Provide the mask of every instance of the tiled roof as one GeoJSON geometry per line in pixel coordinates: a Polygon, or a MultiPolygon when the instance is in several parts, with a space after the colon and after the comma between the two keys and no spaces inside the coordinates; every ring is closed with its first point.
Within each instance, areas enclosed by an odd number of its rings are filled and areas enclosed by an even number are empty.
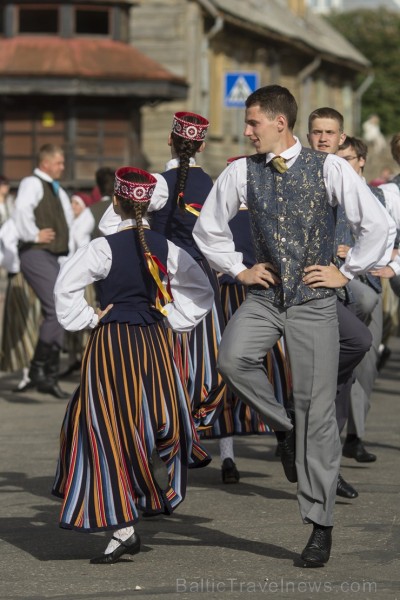
{"type": "Polygon", "coordinates": [[[64,39],[57,37],[19,36],[8,39],[0,39],[0,76],[10,78],[14,77],[81,78],[115,81],[165,81],[185,85],[185,81],[173,74],[155,61],[128,44],[111,40],[83,39],[64,39]]]}
{"type": "Polygon", "coordinates": [[[308,9],[303,19],[297,16],[289,10],[286,0],[207,0],[227,18],[238,19],[245,26],[250,26],[282,37],[309,48],[328,59],[336,60],[364,68],[369,66],[369,61],[349,42],[325,20],[308,9]]]}

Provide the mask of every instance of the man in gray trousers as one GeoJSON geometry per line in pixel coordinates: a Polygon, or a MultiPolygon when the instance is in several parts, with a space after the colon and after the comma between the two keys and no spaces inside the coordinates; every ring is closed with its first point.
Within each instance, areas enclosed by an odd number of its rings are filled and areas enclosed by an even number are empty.
{"type": "Polygon", "coordinates": [[[43,318],[39,331],[39,339],[30,365],[29,376],[30,381],[20,391],[33,387],[43,393],[47,393],[59,398],[69,397],[60,388],[58,384],[60,351],[63,343],[64,331],[58,322],[55,309],[54,288],[59,270],[59,257],[68,255],[69,228],[73,219],[71,204],[67,194],[59,185],[58,180],[64,169],[64,153],[61,147],[51,144],[46,144],[39,149],[38,166],[32,175],[22,179],[18,190],[13,218],[15,222],[20,241],[20,264],[22,273],[40,300],[43,318]]]}
{"type": "Polygon", "coordinates": [[[312,567],[322,566],[328,561],[331,549],[333,517],[341,449],[335,413],[339,344],[335,288],[345,285],[356,273],[368,271],[376,264],[386,264],[395,238],[395,227],[366,186],[346,162],[336,156],[304,148],[293,134],[298,105],[289,90],[276,84],[258,89],[246,100],[245,135],[253,144],[257,154],[234,161],[218,178],[203,207],[193,232],[195,240],[212,267],[237,278],[240,283],[250,286],[248,297],[229,322],[222,339],[219,354],[219,369],[226,382],[240,398],[262,414],[277,436],[284,470],[289,481],[298,482],[297,495],[303,522],[313,524],[313,531],[301,555],[302,565],[312,567]],[[281,336],[285,335],[293,377],[294,415],[276,402],[262,359],[281,336]],[[257,263],[248,270],[243,263],[241,253],[236,252],[228,223],[238,211],[242,202],[248,205],[257,263]],[[358,241],[340,270],[330,263],[335,226],[335,207],[338,203],[343,207],[358,241]]]}

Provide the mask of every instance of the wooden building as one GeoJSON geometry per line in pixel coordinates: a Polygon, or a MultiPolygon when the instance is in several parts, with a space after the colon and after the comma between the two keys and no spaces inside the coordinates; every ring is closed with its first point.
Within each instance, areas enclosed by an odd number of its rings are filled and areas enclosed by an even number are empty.
{"type": "Polygon", "coordinates": [[[143,104],[180,99],[184,101],[187,94],[187,87],[184,79],[142,52],[130,43],[130,13],[133,3],[129,0],[62,0],[57,2],[49,0],[7,0],[0,4],[0,172],[10,178],[14,186],[35,167],[37,151],[46,142],[61,144],[66,150],[66,170],[63,184],[70,190],[88,188],[93,185],[95,170],[101,166],[117,167],[124,164],[147,165],[141,149],[141,108],[143,104]]]}
{"type": "Polygon", "coordinates": [[[293,92],[299,104],[299,115],[295,133],[306,143],[307,122],[309,113],[316,107],[332,106],[344,114],[347,132],[354,133],[359,125],[359,111],[362,94],[369,82],[368,75],[369,63],[359,52],[324,20],[307,8],[304,0],[144,0],[131,12],[131,39],[135,46],[178,76],[186,80],[189,86],[187,100],[174,101],[143,108],[143,149],[153,171],[161,169],[169,154],[166,142],[173,114],[176,110],[190,110],[201,113],[211,121],[207,148],[200,160],[212,176],[217,176],[224,166],[228,157],[245,153],[250,149],[243,137],[244,108],[229,107],[229,82],[235,74],[244,76],[244,82],[251,82],[250,75],[256,75],[260,86],[274,83],[286,86],[293,92]]]}

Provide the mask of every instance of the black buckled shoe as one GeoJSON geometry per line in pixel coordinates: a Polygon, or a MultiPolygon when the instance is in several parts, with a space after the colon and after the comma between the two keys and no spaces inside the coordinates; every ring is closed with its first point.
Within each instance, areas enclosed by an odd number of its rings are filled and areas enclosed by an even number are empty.
{"type": "Polygon", "coordinates": [[[234,462],[231,458],[225,458],[222,464],[221,471],[222,479],[223,483],[238,483],[240,479],[240,475],[234,462]]]}
{"type": "Polygon", "coordinates": [[[286,477],[290,483],[297,483],[297,472],[295,462],[296,455],[295,448],[296,437],[294,419],[292,419],[293,425],[293,429],[287,432],[284,439],[278,441],[279,454],[284,470],[286,477]]]}
{"type": "Polygon", "coordinates": [[[343,447],[342,453],[344,457],[350,458],[354,458],[358,462],[366,463],[375,462],[377,458],[375,454],[370,453],[366,450],[364,445],[361,439],[357,437],[356,439],[350,441],[346,440],[343,447]]]}
{"type": "Polygon", "coordinates": [[[140,552],[141,541],[139,536],[135,531],[127,540],[123,541],[119,539],[114,537],[112,538],[120,544],[113,552],[107,554],[103,554],[97,557],[92,558],[90,561],[91,564],[113,564],[119,560],[124,554],[134,555],[140,552]]]}
{"type": "Polygon", "coordinates": [[[304,567],[314,568],[321,567],[329,560],[332,542],[332,527],[319,527],[318,525],[314,525],[313,531],[301,555],[304,567]]]}
{"type": "Polygon", "coordinates": [[[37,390],[42,393],[49,394],[59,399],[66,399],[70,397],[70,395],[68,392],[64,392],[59,386],[57,382],[51,381],[47,381],[37,386],[37,390]]]}
{"type": "Polygon", "coordinates": [[[337,488],[336,495],[345,498],[349,499],[353,499],[357,498],[359,494],[358,493],[353,486],[352,486],[347,482],[343,479],[343,478],[339,473],[337,484],[337,488]]]}

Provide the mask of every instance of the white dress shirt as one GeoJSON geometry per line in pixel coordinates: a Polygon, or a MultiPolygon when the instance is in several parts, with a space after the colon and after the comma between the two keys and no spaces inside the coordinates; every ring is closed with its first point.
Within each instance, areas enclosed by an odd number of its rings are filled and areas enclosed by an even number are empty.
{"type": "Polygon", "coordinates": [[[20,264],[18,248],[18,233],[13,219],[9,218],[3,224],[0,229],[0,266],[6,269],[8,273],[18,273],[20,270],[20,264]]]}
{"type": "MultiPolygon", "coordinates": [[[[66,330],[75,331],[88,327],[93,329],[98,323],[98,316],[93,308],[87,304],[84,295],[84,291],[87,285],[106,278],[110,271],[112,263],[112,252],[109,244],[105,238],[100,237],[91,241],[88,245],[78,249],[76,253],[62,265],[54,290],[57,317],[60,323],[66,330]]],[[[190,331],[202,320],[211,309],[214,299],[214,292],[206,276],[203,271],[189,254],[172,243],[168,241],[168,250],[167,269],[173,298],[173,302],[168,304],[164,307],[167,314],[165,319],[166,325],[175,331],[182,332],[190,331]]],[[[135,220],[125,220],[120,223],[119,230],[135,225],[135,220]]],[[[142,222],[147,225],[146,219],[142,222]]]]}
{"type": "MultiPolygon", "coordinates": [[[[360,273],[364,273],[373,267],[386,265],[389,261],[396,233],[395,223],[359,176],[345,160],[332,154],[327,154],[324,164],[323,173],[328,203],[332,206],[339,204],[344,208],[348,220],[357,241],[349,251],[344,264],[339,270],[349,279],[360,273]]],[[[193,236],[200,250],[206,257],[212,268],[235,277],[246,268],[241,253],[236,252],[231,232],[228,223],[237,214],[241,203],[247,205],[247,166],[246,157],[236,160],[224,170],[215,183],[204,205],[193,230],[193,236]]],[[[296,161],[303,146],[296,137],[296,143],[279,155],[285,158],[289,169],[296,161]]],[[[266,164],[273,158],[275,154],[266,154],[266,164]]]]}
{"type": "MultiPolygon", "coordinates": [[[[38,242],[39,229],[36,225],[34,211],[43,197],[43,187],[41,182],[36,176],[29,176],[21,180],[15,202],[15,208],[12,218],[14,219],[20,240],[27,242],[38,242]]],[[[70,227],[74,219],[71,203],[66,192],[60,187],[59,192],[59,196],[65,216],[68,227],[70,227]]],[[[52,182],[52,178],[39,169],[35,169],[33,173],[45,181],[52,182]]]]}

